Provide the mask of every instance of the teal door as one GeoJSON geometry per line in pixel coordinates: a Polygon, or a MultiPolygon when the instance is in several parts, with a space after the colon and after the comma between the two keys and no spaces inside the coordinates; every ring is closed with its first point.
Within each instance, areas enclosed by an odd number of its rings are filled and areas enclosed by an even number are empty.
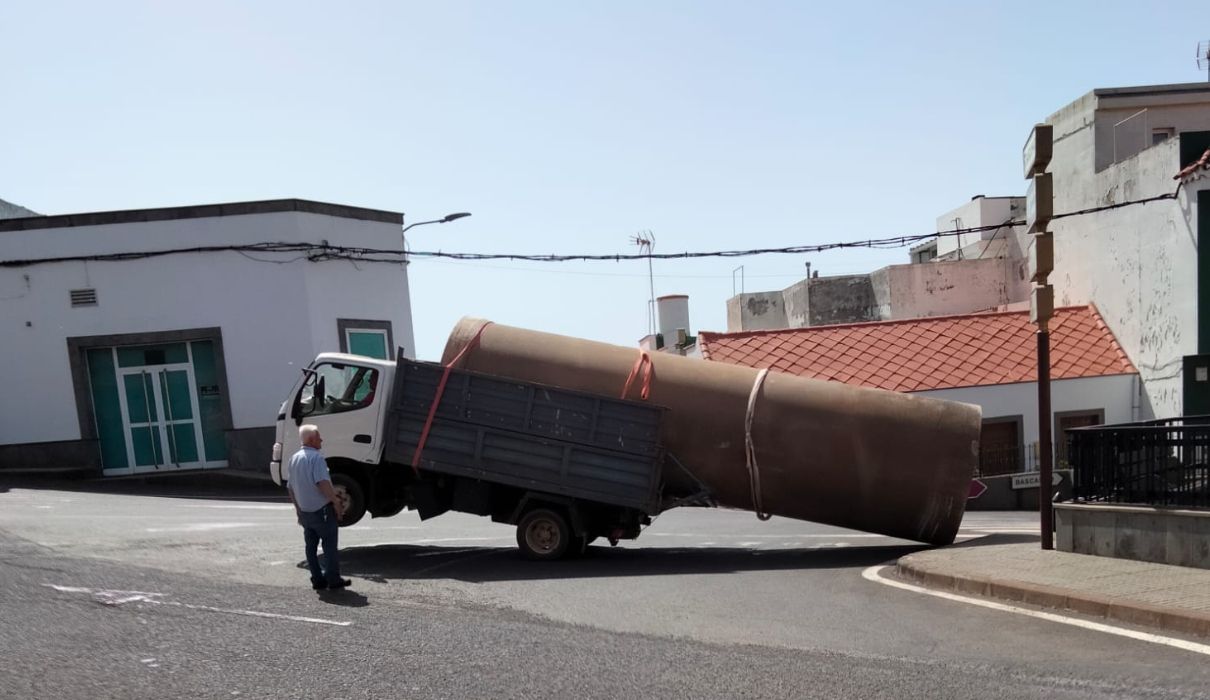
{"type": "Polygon", "coordinates": [[[194,399],[192,372],[188,365],[169,365],[164,367],[126,369],[120,370],[123,392],[121,397],[126,407],[124,412],[128,457],[136,471],[190,468],[199,468],[203,466],[198,447],[201,441],[200,429],[194,399]]]}
{"type": "Polygon", "coordinates": [[[194,469],[226,466],[226,454],[212,341],[94,349],[88,351],[88,366],[104,475],[116,475],[182,469],[194,469]]]}

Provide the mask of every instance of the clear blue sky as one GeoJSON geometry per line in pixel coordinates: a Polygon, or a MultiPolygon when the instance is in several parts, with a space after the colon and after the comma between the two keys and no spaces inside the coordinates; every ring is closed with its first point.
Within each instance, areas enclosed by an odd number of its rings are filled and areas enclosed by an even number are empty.
{"type": "MultiPolygon", "coordinates": [[[[997,2],[993,3],[623,2],[332,3],[302,2],[42,2],[4,2],[0,14],[0,197],[46,214],[290,197],[299,197],[406,212],[409,222],[470,210],[471,219],[410,231],[413,249],[488,252],[635,252],[628,240],[638,231],[654,232],[657,252],[799,245],[931,231],[936,217],[976,195],[1022,194],[1019,151],[1031,125],[1094,87],[1206,80],[1193,64],[1197,40],[1210,39],[1210,2],[997,2]]],[[[629,345],[647,332],[647,263],[481,264],[417,261],[409,267],[419,357],[434,359],[461,315],[629,345]]],[[[655,263],[656,294],[689,293],[694,330],[723,330],[733,268],[743,264],[747,290],[780,289],[800,279],[807,259],[824,275],[867,271],[907,260],[907,249],[655,263]]]]}

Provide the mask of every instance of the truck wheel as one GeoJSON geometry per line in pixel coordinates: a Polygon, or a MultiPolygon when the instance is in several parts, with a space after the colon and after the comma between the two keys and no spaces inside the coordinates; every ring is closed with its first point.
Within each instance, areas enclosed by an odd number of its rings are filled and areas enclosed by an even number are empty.
{"type": "Polygon", "coordinates": [[[527,513],[518,524],[517,541],[522,554],[525,558],[533,560],[555,560],[561,558],[567,552],[572,540],[572,533],[566,519],[557,512],[547,509],[536,509],[527,513]]]}
{"type": "Polygon", "coordinates": [[[350,526],[358,522],[364,515],[366,511],[366,502],[363,488],[357,480],[350,475],[340,472],[331,474],[333,487],[344,508],[344,516],[339,522],[339,526],[344,527],[350,526]]]}

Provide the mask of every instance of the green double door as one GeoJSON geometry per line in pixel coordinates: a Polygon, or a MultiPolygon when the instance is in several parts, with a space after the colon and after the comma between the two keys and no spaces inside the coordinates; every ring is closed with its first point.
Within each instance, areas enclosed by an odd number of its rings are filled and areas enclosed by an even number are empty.
{"type": "Polygon", "coordinates": [[[94,410],[100,440],[104,475],[113,475],[226,466],[226,453],[221,422],[221,408],[217,403],[218,386],[214,363],[213,343],[208,340],[183,343],[91,349],[87,352],[94,410]]]}

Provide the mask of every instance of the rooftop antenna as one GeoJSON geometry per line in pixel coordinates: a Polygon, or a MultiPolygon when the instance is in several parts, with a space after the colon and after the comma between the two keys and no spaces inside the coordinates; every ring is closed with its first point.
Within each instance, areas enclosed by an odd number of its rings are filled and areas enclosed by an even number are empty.
{"type": "Polygon", "coordinates": [[[1210,81],[1210,40],[1205,40],[1198,43],[1196,58],[1198,68],[1203,69],[1207,71],[1207,80],[1210,81]]]}
{"type": "Polygon", "coordinates": [[[650,229],[636,233],[631,239],[631,243],[638,247],[640,254],[648,256],[649,276],[649,287],[650,295],[648,303],[648,315],[649,335],[655,335],[656,331],[654,280],[652,260],[651,256],[655,243],[655,238],[650,229]]]}

